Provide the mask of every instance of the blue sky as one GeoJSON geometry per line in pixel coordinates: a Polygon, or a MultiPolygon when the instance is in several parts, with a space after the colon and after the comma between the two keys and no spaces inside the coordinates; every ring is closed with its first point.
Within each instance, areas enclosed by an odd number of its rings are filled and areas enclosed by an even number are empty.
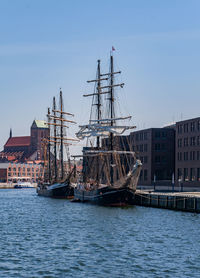
{"type": "Polygon", "coordinates": [[[82,97],[83,93],[92,91],[92,87],[87,85],[86,80],[94,78],[96,73],[97,59],[102,59],[102,67],[106,71],[108,67],[109,53],[113,44],[116,50],[114,54],[116,69],[122,69],[121,81],[125,82],[125,87],[120,93],[120,101],[124,114],[132,114],[133,122],[139,128],[160,127],[170,122],[200,116],[199,104],[200,100],[200,20],[199,16],[200,0],[106,0],[99,1],[79,0],[0,0],[0,91],[1,107],[0,111],[1,125],[0,148],[1,150],[8,136],[10,127],[12,127],[14,136],[29,135],[29,129],[33,119],[45,119],[46,111],[51,102],[54,95],[58,96],[60,86],[63,90],[66,110],[75,113],[77,122],[81,124],[88,121],[90,101],[82,97]]]}

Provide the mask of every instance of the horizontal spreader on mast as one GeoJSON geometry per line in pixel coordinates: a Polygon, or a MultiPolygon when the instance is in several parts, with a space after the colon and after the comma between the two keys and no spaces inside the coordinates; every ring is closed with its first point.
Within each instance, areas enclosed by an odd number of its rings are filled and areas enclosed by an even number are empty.
{"type": "Polygon", "coordinates": [[[50,138],[57,139],[62,140],[60,139],[65,140],[74,141],[79,142],[79,140],[78,139],[70,138],[64,138],[58,137],[50,136],[50,138]]]}
{"type": "Polygon", "coordinates": [[[55,112],[68,115],[70,116],[74,116],[74,114],[71,114],[71,113],[58,110],[52,110],[52,112],[55,112]]]}
{"type": "Polygon", "coordinates": [[[107,80],[109,79],[107,78],[100,78],[102,79],[89,80],[88,79],[87,83],[96,82],[107,80]]]}
{"type": "Polygon", "coordinates": [[[119,87],[124,88],[122,87],[126,84],[125,83],[121,83],[119,84],[109,85],[100,87],[100,89],[109,88],[121,86],[119,87]]]}
{"type": "Polygon", "coordinates": [[[72,123],[76,124],[76,122],[74,121],[68,120],[61,118],[58,117],[53,115],[47,115],[47,116],[59,121],[63,121],[72,123]]]}
{"type": "Polygon", "coordinates": [[[119,72],[114,72],[110,73],[100,74],[100,76],[108,76],[106,75],[110,76],[109,75],[117,74],[121,74],[121,71],[117,71],[119,72]]]}
{"type": "MultiPolygon", "coordinates": [[[[120,86],[122,89],[125,84],[123,83],[119,83],[121,84],[110,85],[104,86],[99,89],[102,89],[116,87],[120,86]]],[[[107,92],[101,92],[89,94],[84,94],[83,96],[85,97],[97,95],[106,94],[110,94],[110,91],[105,91],[107,92]]]]}
{"type": "Polygon", "coordinates": [[[55,123],[47,123],[48,125],[61,126],[68,128],[70,128],[68,126],[55,123]]]}
{"type": "MultiPolygon", "coordinates": [[[[47,140],[48,142],[52,142],[57,144],[60,145],[60,142],[52,140],[47,140]]],[[[70,143],[63,143],[63,145],[68,145],[66,146],[71,145],[73,144],[70,143]]],[[[51,143],[51,145],[52,145],[52,144],[51,143]]]]}
{"type": "Polygon", "coordinates": [[[108,94],[110,94],[110,92],[108,91],[104,92],[102,92],[89,94],[84,94],[83,96],[85,97],[97,95],[108,94]]]}

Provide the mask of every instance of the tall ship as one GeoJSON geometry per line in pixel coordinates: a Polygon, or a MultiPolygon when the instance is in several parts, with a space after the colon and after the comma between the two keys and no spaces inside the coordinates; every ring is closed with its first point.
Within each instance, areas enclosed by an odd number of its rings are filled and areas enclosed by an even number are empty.
{"type": "Polygon", "coordinates": [[[116,83],[114,78],[122,72],[114,70],[113,54],[111,51],[110,60],[110,69],[108,73],[101,73],[101,63],[98,59],[96,79],[86,82],[95,84],[93,93],[84,95],[84,97],[92,97],[92,106],[90,114],[90,119],[88,124],[80,126],[80,129],[77,134],[77,138],[81,140],[86,139],[88,146],[83,148],[83,173],[74,190],[74,200],[84,202],[90,202],[97,205],[120,206],[133,205],[135,192],[142,165],[140,160],[136,159],[135,153],[132,151],[131,146],[128,142],[124,143],[127,146],[123,148],[118,145],[121,137],[128,138],[122,135],[128,130],[136,127],[123,124],[132,118],[129,116],[124,117],[117,115],[116,102],[117,96],[116,94],[117,88],[123,88],[124,83],[116,83]]]}
{"type": "Polygon", "coordinates": [[[44,160],[44,170],[43,177],[38,184],[37,191],[38,195],[47,197],[58,198],[73,198],[74,194],[74,189],[73,185],[76,178],[76,165],[72,166],[70,161],[69,146],[74,142],[79,140],[67,137],[67,128],[69,128],[68,124],[75,124],[75,121],[70,119],[66,119],[66,117],[73,117],[74,115],[70,113],[64,111],[63,98],[62,91],[60,90],[59,104],[59,108],[57,108],[55,96],[53,99],[53,106],[51,112],[49,107],[48,109],[47,118],[47,124],[49,128],[49,134],[48,138],[43,138],[44,160]]]}

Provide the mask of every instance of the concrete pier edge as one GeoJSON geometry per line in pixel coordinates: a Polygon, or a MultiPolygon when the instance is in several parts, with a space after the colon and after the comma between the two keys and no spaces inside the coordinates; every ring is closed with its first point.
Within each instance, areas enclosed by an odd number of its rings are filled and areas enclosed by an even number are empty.
{"type": "Polygon", "coordinates": [[[137,190],[135,196],[135,205],[142,206],[150,207],[167,209],[183,211],[190,212],[200,213],[200,192],[169,192],[165,193],[161,192],[152,192],[140,190],[137,190]]]}

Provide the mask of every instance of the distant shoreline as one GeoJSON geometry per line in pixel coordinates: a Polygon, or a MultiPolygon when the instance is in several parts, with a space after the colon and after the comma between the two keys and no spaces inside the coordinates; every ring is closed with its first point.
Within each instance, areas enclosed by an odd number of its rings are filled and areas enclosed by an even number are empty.
{"type": "MultiPolygon", "coordinates": [[[[17,183],[0,183],[0,189],[14,189],[15,185],[17,185],[17,183]]],[[[33,187],[37,188],[35,187],[37,187],[37,183],[33,183],[33,187]]]]}

